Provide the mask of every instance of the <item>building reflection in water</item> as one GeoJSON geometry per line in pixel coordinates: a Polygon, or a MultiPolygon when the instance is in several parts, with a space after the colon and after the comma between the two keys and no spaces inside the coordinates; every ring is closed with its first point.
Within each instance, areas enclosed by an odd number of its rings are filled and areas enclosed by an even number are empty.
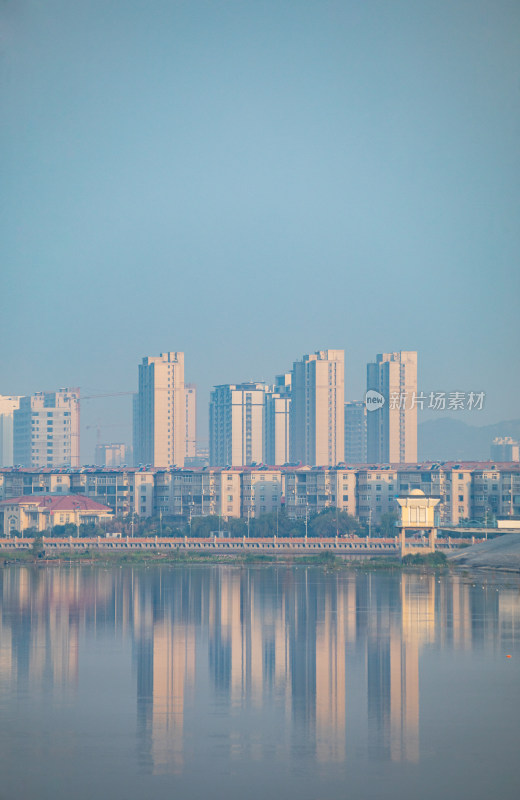
{"type": "Polygon", "coordinates": [[[0,570],[0,689],[11,691],[41,684],[42,689],[75,689],[81,677],[80,646],[90,636],[108,635],[128,642],[133,652],[137,706],[138,756],[143,770],[158,773],[179,773],[196,749],[196,719],[214,712],[228,720],[218,743],[227,757],[286,757],[293,748],[303,748],[320,763],[340,762],[363,752],[371,759],[415,762],[420,759],[420,652],[426,647],[463,650],[513,641],[520,624],[519,591],[472,584],[459,576],[440,578],[433,575],[320,571],[303,567],[206,567],[108,570],[58,566],[50,568],[17,567],[0,570]]]}

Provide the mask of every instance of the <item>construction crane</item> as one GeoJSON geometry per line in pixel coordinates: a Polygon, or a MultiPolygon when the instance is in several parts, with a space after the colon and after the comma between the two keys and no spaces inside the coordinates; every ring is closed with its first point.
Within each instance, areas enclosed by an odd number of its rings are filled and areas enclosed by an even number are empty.
{"type": "Polygon", "coordinates": [[[108,428],[118,427],[122,428],[126,428],[130,427],[129,424],[114,424],[102,425],[98,422],[97,424],[89,425],[85,426],[85,430],[96,429],[97,432],[96,437],[96,443],[97,445],[101,444],[101,429],[108,428]]]}
{"type": "Polygon", "coordinates": [[[106,393],[90,395],[80,396],[80,400],[86,400],[102,398],[108,397],[119,396],[132,395],[136,392],[127,391],[122,392],[118,392],[106,393]]]}

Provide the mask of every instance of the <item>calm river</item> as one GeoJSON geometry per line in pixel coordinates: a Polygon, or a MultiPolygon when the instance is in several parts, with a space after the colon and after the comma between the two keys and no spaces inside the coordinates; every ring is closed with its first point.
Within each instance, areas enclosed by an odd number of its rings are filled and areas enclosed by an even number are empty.
{"type": "Polygon", "coordinates": [[[292,566],[68,567],[0,567],[0,800],[190,798],[329,800],[367,798],[460,798],[510,800],[520,798],[520,595],[518,578],[323,571],[317,567],[292,566]]]}

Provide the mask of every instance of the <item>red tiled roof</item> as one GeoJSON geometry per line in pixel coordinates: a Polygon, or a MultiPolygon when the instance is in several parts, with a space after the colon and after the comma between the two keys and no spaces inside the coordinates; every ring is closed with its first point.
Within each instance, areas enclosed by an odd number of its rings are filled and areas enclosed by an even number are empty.
{"type": "Polygon", "coordinates": [[[47,508],[51,513],[62,512],[82,511],[101,512],[105,511],[111,512],[110,508],[91,499],[80,495],[65,495],[61,496],[51,495],[26,495],[5,500],[0,502],[0,506],[9,505],[30,505],[47,508]]]}

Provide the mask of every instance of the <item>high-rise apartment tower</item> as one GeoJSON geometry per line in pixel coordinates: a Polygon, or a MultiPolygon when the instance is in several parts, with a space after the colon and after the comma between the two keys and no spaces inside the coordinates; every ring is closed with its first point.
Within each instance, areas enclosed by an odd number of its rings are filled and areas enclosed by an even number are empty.
{"type": "Polygon", "coordinates": [[[376,362],[367,364],[367,391],[376,391],[384,397],[384,403],[375,410],[368,410],[367,419],[367,455],[368,463],[413,463],[417,461],[417,351],[401,351],[400,352],[377,354],[376,362]]]}
{"type": "Polygon", "coordinates": [[[183,466],[186,453],[186,399],[184,377],[184,352],[166,352],[157,357],[144,357],[139,367],[139,391],[134,397],[134,464],[150,464],[157,467],[183,466]]]}
{"type": "Polygon", "coordinates": [[[322,350],[310,355],[305,355],[302,360],[294,363],[292,373],[290,423],[290,456],[292,462],[301,462],[306,465],[335,465],[344,460],[344,350],[322,350]]]}
{"type": "Polygon", "coordinates": [[[53,392],[39,393],[21,398],[19,408],[13,411],[13,455],[15,464],[22,464],[27,467],[58,467],[65,466],[78,467],[80,463],[80,393],[78,388],[69,388],[53,392]]]}

